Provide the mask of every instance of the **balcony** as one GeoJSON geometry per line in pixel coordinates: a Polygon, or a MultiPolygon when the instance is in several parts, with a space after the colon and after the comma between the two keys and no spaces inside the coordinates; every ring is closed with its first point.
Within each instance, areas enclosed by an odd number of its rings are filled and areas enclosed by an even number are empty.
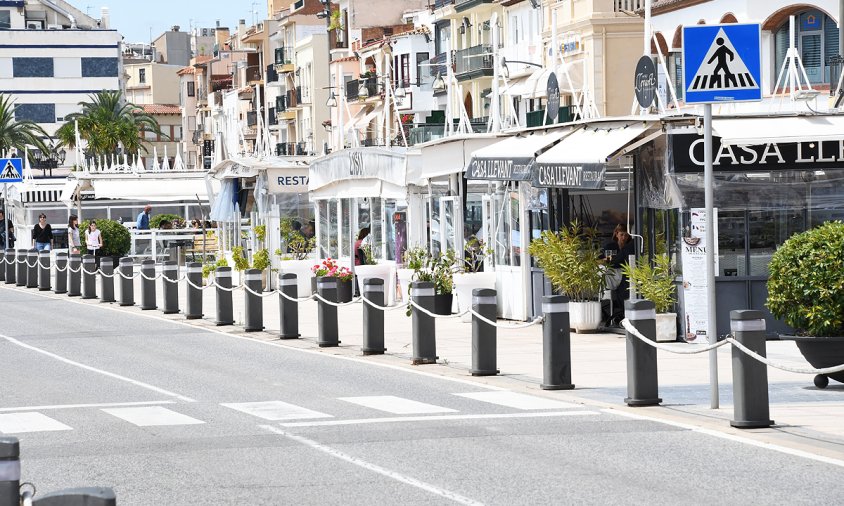
{"type": "Polygon", "coordinates": [[[455,8],[455,12],[461,12],[466,11],[475,7],[482,4],[492,3],[492,0],[454,0],[455,8]]]}
{"type": "Polygon", "coordinates": [[[295,88],[296,98],[297,96],[297,101],[299,104],[310,103],[310,100],[308,96],[305,96],[306,100],[303,99],[303,90],[301,86],[296,86],[295,88]]]}
{"type": "Polygon", "coordinates": [[[635,12],[640,9],[644,9],[645,4],[645,0],[614,0],[614,12],[635,12]]]}
{"type": "MultiPolygon", "coordinates": [[[[532,111],[526,113],[526,127],[533,127],[542,126],[545,119],[546,112],[543,108],[542,110],[532,111]]],[[[557,123],[565,123],[573,121],[572,112],[570,106],[563,106],[559,108],[557,123]]]]}
{"type": "Polygon", "coordinates": [[[413,125],[409,130],[409,133],[407,139],[409,145],[414,145],[442,138],[445,136],[445,124],[427,124],[422,123],[413,125]]]}
{"type": "Polygon", "coordinates": [[[346,97],[347,101],[351,102],[359,100],[359,99],[364,100],[368,98],[380,96],[378,83],[376,77],[367,77],[365,78],[348,81],[346,84],[346,97]]]}
{"type": "Polygon", "coordinates": [[[455,0],[435,0],[431,1],[429,0],[429,4],[432,10],[434,10],[442,8],[455,3],[455,0]]]}
{"type": "Polygon", "coordinates": [[[478,45],[469,48],[455,51],[453,60],[454,64],[454,70],[456,77],[459,81],[463,81],[485,76],[493,76],[493,51],[491,45],[478,45]]]}
{"type": "Polygon", "coordinates": [[[341,49],[348,49],[348,38],[345,31],[338,32],[337,30],[332,30],[328,32],[329,40],[329,46],[330,50],[341,49]]]}
{"type": "Polygon", "coordinates": [[[253,127],[257,125],[257,111],[248,111],[246,114],[246,123],[248,127],[253,127]]]}
{"type": "Polygon", "coordinates": [[[306,156],[314,154],[307,149],[307,143],[302,141],[295,143],[290,142],[284,143],[276,143],[276,156],[306,156]]]}
{"type": "Polygon", "coordinates": [[[279,122],[278,121],[275,108],[269,108],[268,111],[268,125],[273,126],[271,125],[275,125],[279,122]]]}
{"type": "Polygon", "coordinates": [[[299,107],[300,103],[299,99],[299,95],[297,95],[296,90],[287,90],[285,97],[286,97],[287,109],[299,107]]]}
{"type": "Polygon", "coordinates": [[[245,82],[251,84],[256,83],[262,81],[262,75],[261,68],[257,66],[248,66],[245,71],[245,82]]]}
{"type": "Polygon", "coordinates": [[[274,84],[278,83],[279,79],[279,75],[276,70],[274,65],[268,65],[266,69],[266,81],[267,85],[274,84]]]}
{"type": "Polygon", "coordinates": [[[281,74],[290,73],[295,71],[295,67],[291,58],[287,53],[285,47],[281,47],[274,50],[274,64],[278,73],[281,74]]]}

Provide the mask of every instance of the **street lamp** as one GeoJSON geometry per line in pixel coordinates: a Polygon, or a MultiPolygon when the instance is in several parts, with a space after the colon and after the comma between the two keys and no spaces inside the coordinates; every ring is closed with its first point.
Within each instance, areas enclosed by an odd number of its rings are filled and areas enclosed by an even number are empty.
{"type": "Polygon", "coordinates": [[[359,84],[358,93],[358,97],[366,99],[365,98],[369,97],[369,91],[364,80],[359,84]]]}
{"type": "Polygon", "coordinates": [[[432,90],[435,92],[440,92],[446,90],[446,85],[444,80],[442,77],[440,72],[438,72],[437,75],[432,84],[432,90]]]}
{"type": "Polygon", "coordinates": [[[337,106],[337,102],[336,95],[334,91],[332,91],[331,94],[326,103],[326,107],[333,108],[337,106]]]}
{"type": "MultiPolygon", "coordinates": [[[[508,62],[505,57],[501,57],[502,76],[506,79],[509,79],[509,70],[507,66],[508,62]]],[[[509,63],[515,63],[542,68],[542,65],[536,63],[524,61],[514,60],[510,60],[509,63]]]]}
{"type": "Polygon", "coordinates": [[[404,98],[406,95],[406,91],[404,87],[397,87],[394,92],[394,96],[397,98],[404,98]]]}

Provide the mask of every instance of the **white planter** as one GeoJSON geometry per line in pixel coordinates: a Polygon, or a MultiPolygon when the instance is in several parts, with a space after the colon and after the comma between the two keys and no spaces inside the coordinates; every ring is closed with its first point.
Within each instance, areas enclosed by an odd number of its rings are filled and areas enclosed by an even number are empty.
{"type": "Polygon", "coordinates": [[[601,309],[601,303],[598,301],[589,301],[585,302],[569,302],[570,328],[579,333],[586,333],[595,332],[600,325],[602,320],[601,309]]]}
{"type": "MultiPolygon", "coordinates": [[[[461,313],[471,307],[472,299],[472,291],[475,289],[496,289],[496,276],[495,272],[477,272],[475,273],[456,273],[454,276],[454,291],[456,296],[457,308],[457,312],[461,313]]],[[[471,322],[472,318],[471,313],[468,313],[462,317],[462,322],[471,322]]]]}
{"type": "Polygon", "coordinates": [[[396,298],[397,302],[399,300],[403,301],[407,299],[409,292],[409,285],[412,280],[414,269],[400,268],[397,271],[398,284],[400,292],[397,294],[396,298]]]}
{"type": "Polygon", "coordinates": [[[394,298],[395,284],[393,274],[394,264],[378,264],[376,265],[356,265],[354,269],[360,288],[362,288],[363,281],[368,278],[378,278],[384,280],[385,298],[385,303],[391,306],[394,302],[394,298]]]}
{"type": "Polygon", "coordinates": [[[297,274],[297,292],[298,297],[306,297],[312,295],[311,280],[314,276],[311,268],[320,261],[313,259],[307,259],[303,260],[284,260],[279,262],[278,272],[281,273],[297,274]]]}
{"type": "Polygon", "coordinates": [[[656,316],[656,341],[663,342],[676,341],[677,335],[677,313],[658,313],[656,316]]]}

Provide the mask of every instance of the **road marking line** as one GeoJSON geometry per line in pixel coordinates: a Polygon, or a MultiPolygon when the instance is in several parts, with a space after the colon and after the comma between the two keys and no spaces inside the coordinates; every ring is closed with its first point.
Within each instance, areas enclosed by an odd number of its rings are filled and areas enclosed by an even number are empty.
{"type": "Polygon", "coordinates": [[[23,413],[0,414],[0,433],[10,434],[15,433],[58,431],[72,430],[72,428],[60,422],[38,412],[21,412],[23,413]]]}
{"type": "Polygon", "coordinates": [[[609,409],[602,409],[603,412],[633,419],[664,424],[719,438],[741,443],[794,456],[800,457],[842,467],[844,467],[844,460],[837,459],[815,454],[805,451],[790,448],[771,443],[756,440],[736,435],[679,422],[671,421],[609,409]]]}
{"type": "Polygon", "coordinates": [[[495,404],[516,409],[527,410],[582,408],[579,404],[558,401],[556,400],[508,391],[488,391],[486,392],[458,393],[452,394],[454,395],[483,402],[495,404]]]}
{"type": "Polygon", "coordinates": [[[262,402],[232,403],[223,403],[219,405],[270,421],[322,418],[331,418],[333,416],[281,401],[264,401],[262,402]]]}
{"type": "Polygon", "coordinates": [[[292,434],[272,426],[263,425],[259,427],[268,431],[285,437],[304,445],[349,463],[389,478],[412,486],[463,505],[482,505],[483,503],[431,484],[413,478],[352,456],[330,447],[304,437],[292,434]]]}
{"type": "Polygon", "coordinates": [[[563,412],[539,412],[521,413],[444,415],[418,416],[374,418],[321,421],[281,423],[281,427],[310,427],[356,425],[383,423],[411,422],[466,420],[525,418],[560,417],[571,416],[597,415],[600,413],[593,411],[567,411],[563,412]]]}
{"type": "Polygon", "coordinates": [[[11,343],[47,356],[64,363],[74,366],[115,379],[171,397],[187,402],[196,402],[194,399],[136,380],[77,362],[39,348],[24,343],[14,338],[0,334],[0,338],[4,339],[11,343]]]}
{"type": "Polygon", "coordinates": [[[132,402],[114,403],[82,404],[48,405],[24,407],[18,407],[0,408],[0,412],[34,411],[39,410],[55,410],[66,409],[89,408],[103,408],[110,407],[133,406],[155,405],[166,404],[175,404],[175,401],[165,400],[161,401],[148,401],[132,402]]]}
{"type": "Polygon", "coordinates": [[[205,422],[160,406],[149,406],[145,407],[114,408],[106,409],[102,409],[101,411],[126,421],[140,427],[153,426],[164,426],[204,424],[205,422]]]}
{"type": "Polygon", "coordinates": [[[349,397],[337,398],[340,400],[360,405],[366,407],[390,413],[407,415],[412,414],[455,413],[457,410],[420,402],[404,398],[393,396],[362,396],[358,397],[349,397]]]}

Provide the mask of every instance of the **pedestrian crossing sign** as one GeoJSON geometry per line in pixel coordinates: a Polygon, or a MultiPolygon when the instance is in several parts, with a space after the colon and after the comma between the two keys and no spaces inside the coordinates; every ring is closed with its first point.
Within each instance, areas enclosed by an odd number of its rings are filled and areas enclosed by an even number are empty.
{"type": "Polygon", "coordinates": [[[22,159],[18,158],[0,158],[0,183],[8,183],[21,182],[23,170],[22,159]]]}
{"type": "Polygon", "coordinates": [[[724,24],[722,25],[702,25],[684,26],[683,31],[683,61],[685,100],[687,104],[750,101],[760,101],[762,97],[761,82],[761,29],[759,24],[724,24]]]}

